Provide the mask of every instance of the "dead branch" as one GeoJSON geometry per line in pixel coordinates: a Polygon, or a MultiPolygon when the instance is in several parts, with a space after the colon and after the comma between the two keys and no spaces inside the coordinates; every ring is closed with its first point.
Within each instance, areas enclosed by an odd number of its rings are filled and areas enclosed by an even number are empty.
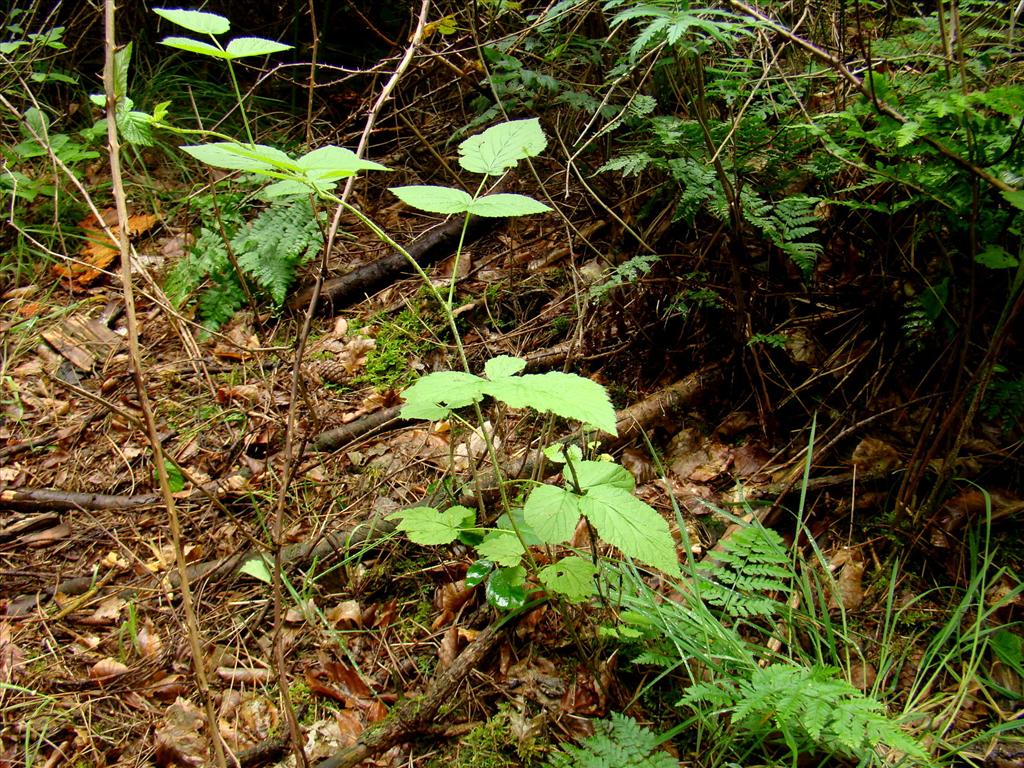
{"type": "MultiPolygon", "coordinates": [[[[347,274],[324,281],[317,307],[319,311],[332,311],[351,302],[363,299],[368,294],[410,271],[409,263],[404,255],[394,252],[347,274]]],[[[463,219],[453,219],[427,232],[407,247],[408,253],[424,268],[442,260],[457,245],[463,224],[463,219]]],[[[466,235],[466,242],[476,239],[495,225],[496,220],[471,217],[466,235]]],[[[310,302],[313,295],[313,287],[308,287],[298,292],[287,304],[293,310],[304,309],[310,302]]]]}
{"type": "Polygon", "coordinates": [[[433,679],[422,699],[407,699],[393,709],[391,715],[380,727],[365,731],[353,746],[342,749],[329,758],[318,763],[316,768],[350,768],[396,745],[428,730],[441,707],[450,703],[455,693],[468,674],[479,667],[512,625],[511,620],[503,620],[489,626],[457,657],[450,667],[433,679]]]}

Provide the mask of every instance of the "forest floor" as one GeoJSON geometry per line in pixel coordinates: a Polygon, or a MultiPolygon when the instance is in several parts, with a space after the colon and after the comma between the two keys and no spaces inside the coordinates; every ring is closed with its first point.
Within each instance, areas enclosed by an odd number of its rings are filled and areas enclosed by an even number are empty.
{"type": "MultiPolygon", "coordinates": [[[[341,753],[382,766],[502,766],[547,764],[559,745],[593,735],[595,721],[621,711],[662,734],[682,719],[653,673],[608,631],[624,608],[601,599],[579,604],[542,599],[510,621],[465,579],[475,559],[468,546],[420,547],[396,532],[390,513],[444,500],[487,511],[497,507],[485,443],[455,418],[433,422],[401,418],[401,391],[422,374],[459,367],[445,320],[419,278],[403,273],[349,286],[316,306],[303,357],[294,359],[316,266],[305,268],[282,312],[249,306],[215,332],[202,332],[188,312],[171,311],[156,287],[193,244],[199,223],[185,205],[168,214],[140,203],[134,224],[141,363],[181,521],[180,553],[158,488],[126,339],[125,299],[110,255],[89,246],[2,295],[4,409],[0,432],[0,765],[212,765],[211,728],[241,765],[293,764],[290,718],[295,717],[311,765],[341,753]],[[195,616],[191,629],[182,603],[178,554],[184,557],[195,616]],[[190,639],[198,629],[207,681],[197,679],[190,639]],[[280,583],[271,578],[276,550],[281,558],[280,583]],[[277,549],[272,541],[279,510],[283,520],[277,549]]],[[[613,188],[603,209],[557,160],[540,158],[537,179],[519,172],[506,188],[546,200],[545,188],[559,190],[561,214],[495,222],[472,232],[459,260],[443,217],[411,213],[373,176],[356,185],[357,203],[400,243],[418,252],[438,287],[455,283],[455,315],[472,371],[498,355],[521,357],[531,373],[565,369],[608,388],[620,431],[592,450],[613,455],[635,478],[635,495],[665,517],[683,562],[721,556],[745,521],[773,528],[813,579],[817,592],[771,595],[792,609],[817,601],[817,621],[849,639],[842,676],[859,691],[883,699],[908,732],[948,760],[957,742],[962,765],[1024,765],[1012,739],[973,736],[1017,719],[1024,690],[1024,654],[1014,627],[1020,612],[1019,468],[1001,447],[1000,424],[983,422],[961,458],[962,474],[985,485],[961,484],[928,522],[893,508],[926,411],[899,376],[900,366],[853,298],[838,308],[817,302],[760,357],[733,347],[728,285],[716,236],[674,243],[672,271],[617,272],[624,233],[613,188]],[[691,310],[668,317],[655,311],[670,293],[690,297],[691,310]],[[871,390],[870,407],[843,414],[843,392],[871,390]]],[[[498,407],[485,412],[508,477],[553,478],[559,468],[537,469],[538,445],[581,437],[566,422],[498,407]]],[[[433,153],[464,120],[454,94],[417,131],[382,143],[380,162],[399,169],[386,184],[438,183],[433,153]]],[[[329,277],[350,274],[392,253],[347,213],[340,223],[346,237],[327,261],[329,277]]],[[[700,743],[670,740],[659,747],[681,765],[704,766],[700,743]]],[[[784,272],[756,277],[759,295],[786,302],[793,276],[784,272]]],[[[140,186],[174,174],[157,160],[128,178],[140,186]]],[[[642,579],[662,599],[673,599],[661,575],[642,579]]],[[[432,81],[421,73],[407,89],[408,103],[432,81]]],[[[813,657],[815,642],[802,635],[785,640],[813,657]]],[[[838,253],[817,278],[845,273],[838,253]]],[[[355,132],[323,138],[350,147],[355,132]]],[[[161,195],[189,197],[170,180],[161,195]]]]}

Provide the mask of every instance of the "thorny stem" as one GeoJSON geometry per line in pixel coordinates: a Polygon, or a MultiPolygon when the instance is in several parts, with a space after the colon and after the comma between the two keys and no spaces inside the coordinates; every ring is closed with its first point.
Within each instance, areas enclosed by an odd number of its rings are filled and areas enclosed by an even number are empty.
{"type": "Polygon", "coordinates": [[[104,19],[105,35],[103,76],[106,101],[109,162],[118,223],[117,239],[120,252],[122,289],[124,298],[128,335],[129,354],[133,377],[152,453],[161,494],[168,515],[191,654],[197,683],[205,704],[208,734],[213,746],[216,763],[221,768],[227,767],[225,747],[221,739],[206,670],[202,640],[194,608],[183,547],[181,527],[174,498],[171,491],[161,443],[142,368],[138,329],[132,280],[130,251],[128,235],[129,221],[126,196],[120,166],[120,147],[115,118],[118,98],[115,93],[114,54],[116,48],[114,0],[104,0],[104,19]]]}

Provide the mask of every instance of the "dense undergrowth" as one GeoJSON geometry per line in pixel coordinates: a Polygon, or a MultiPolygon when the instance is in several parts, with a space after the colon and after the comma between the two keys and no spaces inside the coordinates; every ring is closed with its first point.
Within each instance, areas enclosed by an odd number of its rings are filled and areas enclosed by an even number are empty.
{"type": "MultiPolygon", "coordinates": [[[[1020,758],[1017,714],[1024,692],[1018,568],[1024,393],[1019,331],[1024,300],[1024,88],[1018,8],[988,0],[941,1],[930,7],[837,0],[821,4],[604,0],[532,4],[488,0],[469,7],[435,4],[419,50],[364,153],[347,124],[350,102],[372,103],[378,83],[368,74],[309,64],[325,31],[253,30],[237,4],[223,3],[224,15],[167,10],[120,30],[112,86],[125,181],[108,172],[103,86],[81,67],[83,39],[66,44],[68,9],[25,8],[8,15],[0,44],[0,197],[9,225],[0,237],[0,289],[10,305],[0,377],[7,440],[13,445],[27,426],[27,384],[19,366],[38,342],[34,333],[91,297],[116,265],[103,228],[159,216],[176,237],[145,286],[147,307],[198,344],[248,350],[244,327],[297,372],[289,395],[256,401],[249,370],[197,393],[192,442],[230,432],[238,447],[218,457],[220,472],[241,461],[255,478],[281,450],[287,460],[275,482],[234,501],[258,518],[251,535],[269,554],[244,566],[300,612],[321,592],[317,562],[300,574],[280,566],[286,505],[297,527],[335,477],[293,486],[292,443],[305,445],[323,427],[315,413],[295,416],[308,333],[287,309],[297,286],[386,249],[403,254],[420,282],[350,324],[359,344],[326,346],[314,362],[337,356],[342,393],[365,389],[358,413],[404,399],[403,417],[437,422],[425,440],[449,441],[446,454],[421,461],[430,503],[389,497],[373,510],[434,554],[399,574],[448,574],[497,615],[545,615],[558,631],[530,636],[538,649],[592,684],[594,691],[456,701],[483,721],[423,764],[597,766],[989,765],[1020,758]],[[480,267],[465,226],[443,271],[426,271],[403,246],[419,221],[419,215],[515,219],[498,255],[511,263],[476,294],[463,286],[480,267]],[[604,453],[610,436],[624,430],[613,411],[695,370],[726,372],[705,413],[660,420],[629,448],[650,456],[642,470],[604,453]],[[734,454],[767,445],[757,472],[720,471],[673,478],[673,447],[689,427],[734,454]],[[564,371],[526,369],[536,340],[570,348],[564,371]],[[569,267],[541,268],[515,254],[571,240],[569,267]],[[535,458],[529,481],[503,471],[518,447],[535,458]],[[834,496],[814,483],[836,466],[854,468],[834,496]],[[132,220],[104,214],[119,183],[127,190],[132,220]],[[261,409],[276,413],[274,425],[234,434],[261,409]],[[497,477],[494,497],[482,498],[486,464],[497,477]],[[722,425],[741,411],[749,423],[730,431],[722,425]]],[[[21,685],[9,663],[0,684],[4,720],[30,714],[41,727],[3,730],[3,749],[31,764],[55,746],[67,715],[50,694],[21,685]]],[[[189,484],[184,450],[166,462],[176,494],[189,484]]],[[[359,448],[348,469],[376,482],[372,452],[359,448]]],[[[378,597],[400,587],[378,573],[363,589],[378,597]]],[[[309,619],[353,659],[322,613],[309,619]]],[[[117,638],[141,650],[133,617],[117,638]]],[[[186,423],[188,407],[172,401],[165,412],[186,423]]],[[[402,15],[385,3],[386,31],[402,15]]]]}

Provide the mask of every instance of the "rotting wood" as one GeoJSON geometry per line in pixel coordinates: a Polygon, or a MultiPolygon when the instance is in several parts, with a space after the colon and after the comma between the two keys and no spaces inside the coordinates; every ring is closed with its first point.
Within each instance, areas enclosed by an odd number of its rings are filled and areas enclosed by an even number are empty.
{"type": "MultiPolygon", "coordinates": [[[[365,296],[401,275],[411,271],[407,260],[401,253],[393,252],[347,274],[327,280],[323,284],[317,310],[322,311],[335,310],[353,301],[362,300],[365,296]]],[[[408,246],[407,251],[424,268],[443,259],[458,242],[464,223],[462,219],[453,219],[427,232],[408,246]]],[[[466,242],[470,242],[494,226],[497,219],[471,217],[466,233],[466,242]]],[[[308,306],[312,297],[313,287],[306,287],[289,300],[288,305],[291,310],[303,310],[308,306]]]]}
{"type": "Polygon", "coordinates": [[[422,698],[405,700],[394,708],[388,718],[378,727],[364,731],[354,744],[337,752],[331,757],[318,763],[314,768],[350,768],[400,743],[429,730],[440,708],[450,703],[457,690],[469,673],[479,668],[488,655],[493,651],[512,625],[511,621],[506,619],[490,625],[471,643],[461,653],[449,667],[432,680],[422,698]]]}

